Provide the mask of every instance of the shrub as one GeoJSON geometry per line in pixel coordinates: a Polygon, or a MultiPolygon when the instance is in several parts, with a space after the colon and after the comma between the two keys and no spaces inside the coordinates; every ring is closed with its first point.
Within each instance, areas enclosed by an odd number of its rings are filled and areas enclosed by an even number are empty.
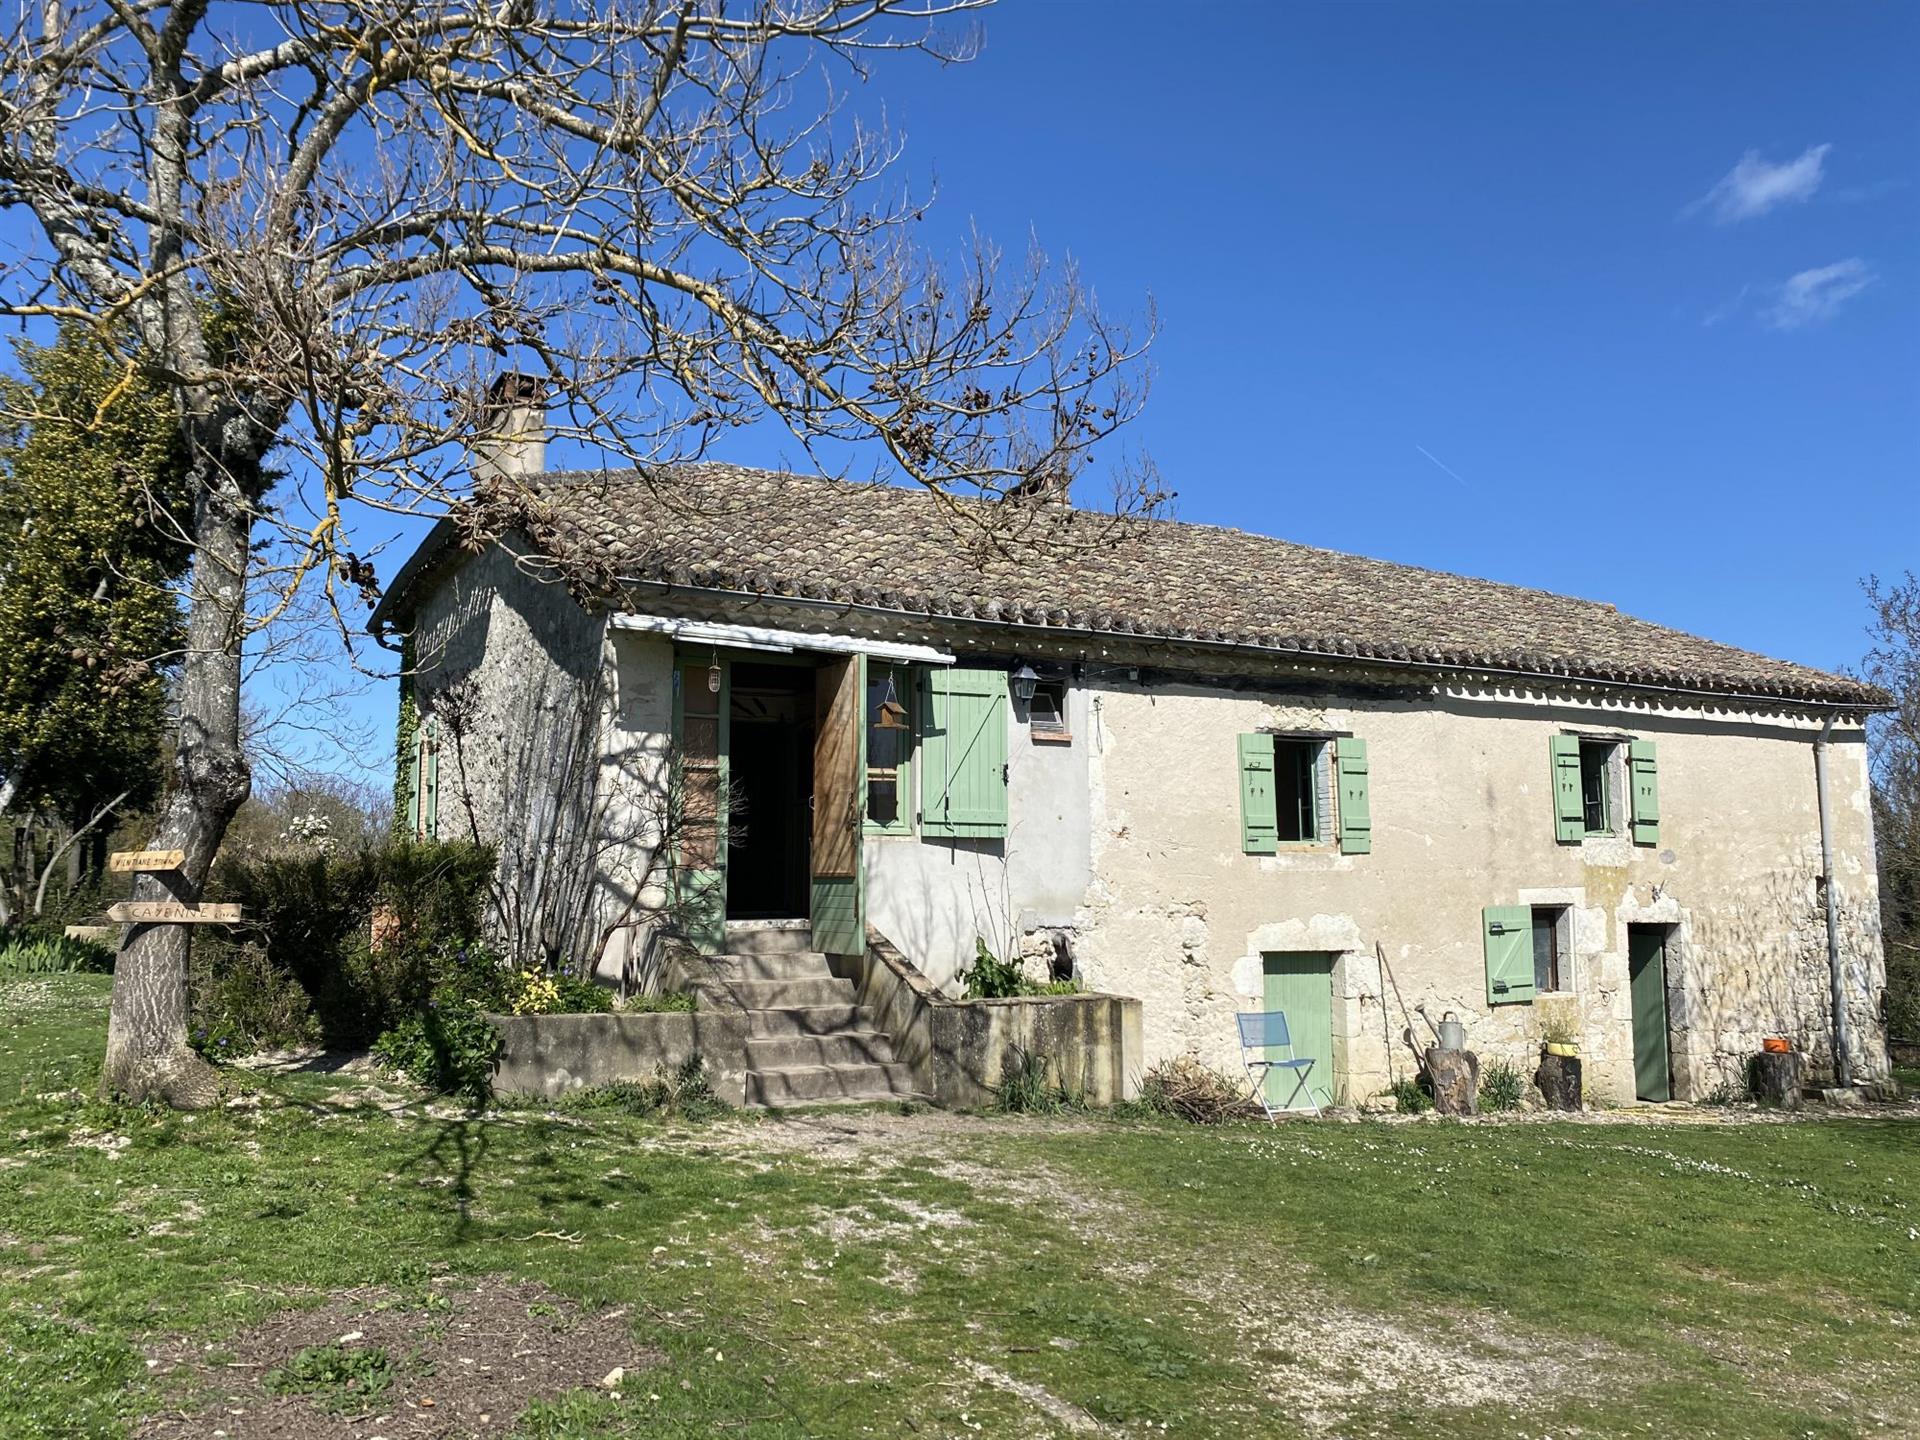
{"type": "Polygon", "coordinates": [[[556,1012],[561,1013],[608,1013],[614,1009],[614,997],[609,989],[597,983],[565,973],[554,976],[557,999],[556,1012]]]}
{"type": "Polygon", "coordinates": [[[1504,1112],[1520,1109],[1529,1083],[1515,1066],[1505,1061],[1498,1061],[1488,1067],[1482,1078],[1479,1096],[1480,1107],[1487,1112],[1504,1112]]]}
{"type": "Polygon", "coordinates": [[[20,930],[0,932],[0,974],[45,974],[112,973],[116,956],[113,950],[97,942],[43,932],[20,930]]]}
{"type": "Polygon", "coordinates": [[[958,976],[966,999],[992,999],[1066,995],[1084,993],[1079,980],[1070,979],[1036,983],[1027,979],[1018,960],[1002,960],[989,949],[984,938],[976,937],[976,958],[974,964],[958,976]]]}
{"type": "Polygon", "coordinates": [[[1184,1055],[1154,1065],[1143,1077],[1137,1106],[1146,1113],[1170,1116],[1195,1124],[1213,1125],[1253,1112],[1257,1106],[1242,1085],[1204,1064],[1193,1055],[1184,1055]]]}
{"type": "Polygon", "coordinates": [[[519,971],[507,971],[503,1008],[515,1015],[535,1015],[610,1012],[614,1006],[612,992],[596,983],[565,972],[550,973],[531,968],[519,971]]]}
{"type": "Polygon", "coordinates": [[[358,1045],[421,1008],[432,993],[445,952],[479,933],[495,860],[489,848],[463,843],[394,843],[346,854],[295,854],[219,862],[208,895],[246,905],[249,925],[232,936],[204,937],[213,949],[251,938],[306,991],[328,1043],[338,1046],[358,1045]],[[387,913],[380,946],[372,943],[371,920],[377,906],[387,913]]]}
{"type": "Polygon", "coordinates": [[[210,1059],[231,1060],[260,1050],[295,1046],[317,1039],[318,1027],[311,1014],[309,998],[290,974],[272,963],[260,946],[251,942],[225,948],[196,944],[191,952],[189,987],[191,1009],[189,1029],[192,1044],[210,1059]]]}
{"type": "Polygon", "coordinates": [[[617,1111],[632,1115],[669,1117],[697,1120],[724,1113],[728,1108],[715,1094],[702,1059],[693,1055],[676,1067],[658,1066],[652,1079],[643,1081],[618,1081],[607,1085],[574,1090],[556,1102],[554,1108],[568,1112],[617,1111]]]}
{"type": "Polygon", "coordinates": [[[971,999],[1011,998],[1027,993],[1027,985],[1018,962],[999,959],[989,948],[984,938],[976,937],[976,958],[974,964],[959,975],[965,997],[971,999]]]}
{"type": "Polygon", "coordinates": [[[620,1007],[630,1013],[693,1013],[697,1008],[697,998],[690,992],[664,992],[652,995],[630,996],[620,1007]]]}
{"type": "Polygon", "coordinates": [[[1004,1113],[1045,1114],[1086,1110],[1087,1104],[1084,1092],[1070,1088],[1063,1077],[1049,1078],[1052,1067],[1047,1060],[1016,1045],[1010,1047],[1003,1064],[1002,1081],[995,1091],[994,1109],[1004,1113]]]}
{"type": "Polygon", "coordinates": [[[490,1094],[493,1066],[501,1045],[500,1033],[477,1007],[430,1002],[422,1011],[408,1016],[379,1036],[372,1048],[376,1059],[429,1089],[482,1101],[490,1094]]]}
{"type": "Polygon", "coordinates": [[[1395,1081],[1388,1092],[1393,1096],[1398,1112],[1404,1114],[1419,1114],[1430,1110],[1433,1104],[1431,1096],[1421,1087],[1415,1078],[1404,1077],[1395,1081]]]}

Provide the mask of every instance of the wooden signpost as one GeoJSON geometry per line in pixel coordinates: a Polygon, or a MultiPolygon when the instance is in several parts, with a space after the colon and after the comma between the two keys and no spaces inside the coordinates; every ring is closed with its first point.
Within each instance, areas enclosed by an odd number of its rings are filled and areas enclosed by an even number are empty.
{"type": "Polygon", "coordinates": [[[184,852],[180,850],[145,850],[113,853],[109,861],[109,869],[116,873],[152,873],[167,872],[179,869],[184,862],[184,852]]]}
{"type": "Polygon", "coordinates": [[[233,923],[241,920],[243,907],[236,903],[204,903],[192,904],[175,901],[123,901],[108,907],[108,917],[117,923],[233,923]]]}

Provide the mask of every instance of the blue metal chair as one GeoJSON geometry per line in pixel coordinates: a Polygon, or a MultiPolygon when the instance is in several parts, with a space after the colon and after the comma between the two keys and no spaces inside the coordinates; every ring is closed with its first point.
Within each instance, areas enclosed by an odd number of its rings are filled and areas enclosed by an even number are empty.
{"type": "Polygon", "coordinates": [[[1279,1112],[1293,1109],[1295,1102],[1304,1092],[1309,1110],[1317,1117],[1322,1113],[1307,1082],[1318,1057],[1296,1057],[1293,1052],[1287,1020],[1283,1011],[1242,1012],[1237,1015],[1243,1062],[1257,1098],[1270,1121],[1274,1122],[1279,1112]],[[1295,1087],[1283,1105],[1275,1108],[1267,1093],[1267,1078],[1272,1071],[1289,1072],[1295,1077],[1295,1087]],[[1274,1059],[1271,1052],[1277,1049],[1283,1052],[1283,1058],[1274,1059]]]}

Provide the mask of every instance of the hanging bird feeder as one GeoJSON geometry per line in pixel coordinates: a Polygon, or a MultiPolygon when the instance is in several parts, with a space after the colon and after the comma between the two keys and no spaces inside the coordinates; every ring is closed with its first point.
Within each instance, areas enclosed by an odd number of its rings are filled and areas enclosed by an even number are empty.
{"type": "Polygon", "coordinates": [[[876,708],[875,728],[880,730],[903,731],[908,729],[908,713],[905,706],[899,701],[895,688],[893,675],[889,671],[885,693],[876,708]]]}

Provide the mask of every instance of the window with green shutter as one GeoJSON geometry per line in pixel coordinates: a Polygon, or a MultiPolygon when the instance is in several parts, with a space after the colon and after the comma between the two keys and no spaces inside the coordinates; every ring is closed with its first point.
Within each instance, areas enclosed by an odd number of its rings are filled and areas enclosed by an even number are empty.
{"type": "Polygon", "coordinates": [[[928,671],[920,739],[922,833],[938,837],[1004,837],[1007,832],[1007,779],[1008,677],[1003,670],[939,666],[928,671]]]}
{"type": "Polygon", "coordinates": [[[1371,853],[1370,783],[1367,742],[1349,735],[1335,742],[1335,758],[1338,792],[1338,838],[1340,851],[1347,854],[1371,853]]]}
{"type": "Polygon", "coordinates": [[[1263,732],[1238,736],[1243,852],[1250,854],[1272,854],[1277,852],[1278,825],[1274,783],[1274,737],[1263,732]]]}
{"type": "Polygon", "coordinates": [[[1561,843],[1577,843],[1586,836],[1579,740],[1577,736],[1556,734],[1550,737],[1551,777],[1556,839],[1561,843]]]}
{"type": "Polygon", "coordinates": [[[423,752],[424,766],[421,834],[425,839],[437,839],[437,823],[439,792],[439,746],[437,718],[430,717],[424,728],[423,752]]]}
{"type": "Polygon", "coordinates": [[[1628,759],[1632,838],[1635,844],[1652,846],[1659,843],[1659,799],[1656,744],[1649,740],[1633,740],[1628,747],[1628,759]]]}
{"type": "Polygon", "coordinates": [[[1527,906],[1492,906],[1483,909],[1483,941],[1488,1005],[1495,1005],[1531,1002],[1535,994],[1534,930],[1532,908],[1527,906]]]}

